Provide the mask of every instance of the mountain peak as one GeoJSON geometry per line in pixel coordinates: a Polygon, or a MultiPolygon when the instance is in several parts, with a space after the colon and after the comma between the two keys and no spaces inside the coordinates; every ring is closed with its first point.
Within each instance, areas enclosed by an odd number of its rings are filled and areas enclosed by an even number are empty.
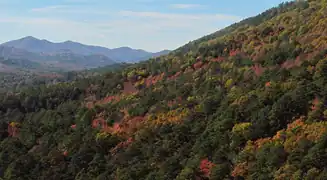
{"type": "Polygon", "coordinates": [[[40,40],[32,36],[27,36],[25,37],[24,37],[18,40],[22,40],[20,41],[25,40],[40,40]]]}
{"type": "Polygon", "coordinates": [[[129,50],[133,49],[127,46],[123,46],[124,47],[114,48],[116,49],[125,50],[129,50]]]}
{"type": "Polygon", "coordinates": [[[74,43],[78,43],[70,40],[66,40],[68,41],[64,41],[63,43],[67,43],[71,44],[74,43]]]}

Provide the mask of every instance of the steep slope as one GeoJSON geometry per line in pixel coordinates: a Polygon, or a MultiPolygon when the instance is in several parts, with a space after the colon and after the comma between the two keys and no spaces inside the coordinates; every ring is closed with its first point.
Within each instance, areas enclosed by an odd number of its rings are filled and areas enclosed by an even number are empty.
{"type": "Polygon", "coordinates": [[[67,41],[58,43],[54,43],[46,40],[40,40],[34,37],[30,36],[16,40],[11,41],[1,44],[1,46],[12,47],[35,53],[40,53],[48,55],[54,55],[59,53],[64,50],[65,51],[69,51],[74,54],[86,56],[91,55],[103,55],[116,61],[127,62],[133,61],[134,62],[141,60],[147,60],[143,58],[167,54],[169,52],[165,51],[158,54],[149,52],[142,50],[138,50],[127,47],[122,47],[118,48],[110,49],[103,47],[86,45],[79,43],[71,41],[67,41]]]}
{"type": "Polygon", "coordinates": [[[7,179],[117,179],[121,180],[142,179],[182,179],[326,179],[327,117],[327,73],[327,1],[310,0],[285,3],[256,17],[245,20],[226,29],[195,41],[165,56],[130,66],[121,71],[79,81],[26,90],[18,94],[4,94],[0,106],[0,177],[7,179]]]}

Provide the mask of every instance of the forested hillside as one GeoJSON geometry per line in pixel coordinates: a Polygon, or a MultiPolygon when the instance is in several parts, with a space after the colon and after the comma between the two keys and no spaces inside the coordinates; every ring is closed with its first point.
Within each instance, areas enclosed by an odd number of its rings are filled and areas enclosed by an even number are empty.
{"type": "Polygon", "coordinates": [[[277,7],[183,46],[167,55],[127,67],[117,72],[109,72],[104,75],[48,86],[43,85],[25,90],[19,93],[5,93],[0,96],[0,177],[7,180],[16,179],[78,180],[95,179],[139,180],[234,179],[256,179],[260,180],[277,179],[327,179],[327,92],[327,0],[309,0],[285,3],[277,7]]]}
{"type": "Polygon", "coordinates": [[[86,78],[103,74],[107,72],[112,72],[120,70],[130,65],[126,63],[122,63],[110,65],[98,68],[96,68],[80,71],[65,71],[53,69],[49,69],[43,68],[44,71],[37,69],[32,68],[40,64],[34,64],[27,60],[21,60],[13,59],[3,60],[2,61],[0,57],[0,62],[4,62],[7,64],[5,68],[4,72],[1,72],[1,63],[0,64],[0,93],[7,92],[17,92],[24,91],[24,89],[41,85],[45,85],[46,86],[56,84],[62,82],[70,82],[75,81],[86,78]],[[9,69],[11,71],[6,71],[9,69]]]}

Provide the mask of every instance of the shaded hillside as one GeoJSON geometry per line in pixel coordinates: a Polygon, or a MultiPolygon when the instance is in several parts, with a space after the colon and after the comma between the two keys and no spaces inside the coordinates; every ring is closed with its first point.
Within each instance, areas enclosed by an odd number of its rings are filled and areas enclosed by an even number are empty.
{"type": "Polygon", "coordinates": [[[35,70],[42,69],[46,70],[47,68],[47,67],[42,65],[42,64],[28,60],[24,59],[5,59],[0,57],[0,64],[1,64],[12,70],[15,69],[16,71],[19,70],[23,69],[24,70],[35,70]]]}
{"type": "Polygon", "coordinates": [[[40,59],[39,55],[36,54],[22,49],[19,49],[11,47],[4,46],[0,46],[0,57],[8,59],[8,58],[15,59],[23,59],[36,60],[40,59]]]}
{"type": "Polygon", "coordinates": [[[48,68],[53,68],[65,70],[67,71],[72,70],[80,70],[90,68],[94,68],[109,65],[116,63],[115,61],[103,55],[83,55],[75,54],[69,51],[61,51],[57,53],[53,54],[35,53],[24,50],[11,47],[4,46],[0,46],[0,58],[11,59],[18,59],[26,61],[30,61],[32,63],[38,63],[43,65],[37,70],[45,70],[48,68]]]}
{"type": "Polygon", "coordinates": [[[326,163],[327,117],[327,35],[327,0],[296,1],[283,4],[262,14],[190,43],[165,56],[129,66],[118,72],[109,72],[102,76],[87,78],[68,83],[62,83],[47,87],[43,86],[22,91],[18,94],[2,94],[0,106],[0,177],[7,179],[99,179],[139,180],[201,179],[327,179],[326,163]]]}
{"type": "Polygon", "coordinates": [[[102,67],[96,68],[94,68],[86,70],[86,72],[92,72],[102,74],[108,73],[110,71],[116,71],[120,72],[123,69],[131,65],[132,64],[122,63],[117,63],[119,64],[114,64],[102,67]]]}
{"type": "Polygon", "coordinates": [[[0,93],[5,92],[19,92],[25,89],[32,87],[36,87],[42,85],[49,85],[56,84],[62,82],[70,82],[89,77],[101,75],[105,73],[111,72],[118,71],[125,67],[129,66],[129,64],[117,64],[109,65],[99,68],[95,68],[79,71],[67,71],[49,67],[43,66],[39,63],[31,62],[27,60],[15,59],[7,59],[5,60],[0,58],[0,93]]]}

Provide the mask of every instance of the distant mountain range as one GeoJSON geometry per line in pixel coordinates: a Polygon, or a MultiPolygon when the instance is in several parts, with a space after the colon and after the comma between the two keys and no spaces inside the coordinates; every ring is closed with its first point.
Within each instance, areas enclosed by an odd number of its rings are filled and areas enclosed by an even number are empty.
{"type": "Polygon", "coordinates": [[[103,47],[86,45],[71,41],[67,41],[59,43],[54,43],[47,40],[41,40],[31,36],[29,36],[21,39],[15,40],[0,44],[0,57],[7,59],[17,59],[24,60],[24,62],[31,61],[42,64],[42,67],[47,66],[63,69],[75,70],[99,67],[117,63],[127,62],[132,63],[167,54],[171,51],[165,50],[153,53],[138,49],[134,49],[127,47],[123,47],[111,49],[103,47]]]}

